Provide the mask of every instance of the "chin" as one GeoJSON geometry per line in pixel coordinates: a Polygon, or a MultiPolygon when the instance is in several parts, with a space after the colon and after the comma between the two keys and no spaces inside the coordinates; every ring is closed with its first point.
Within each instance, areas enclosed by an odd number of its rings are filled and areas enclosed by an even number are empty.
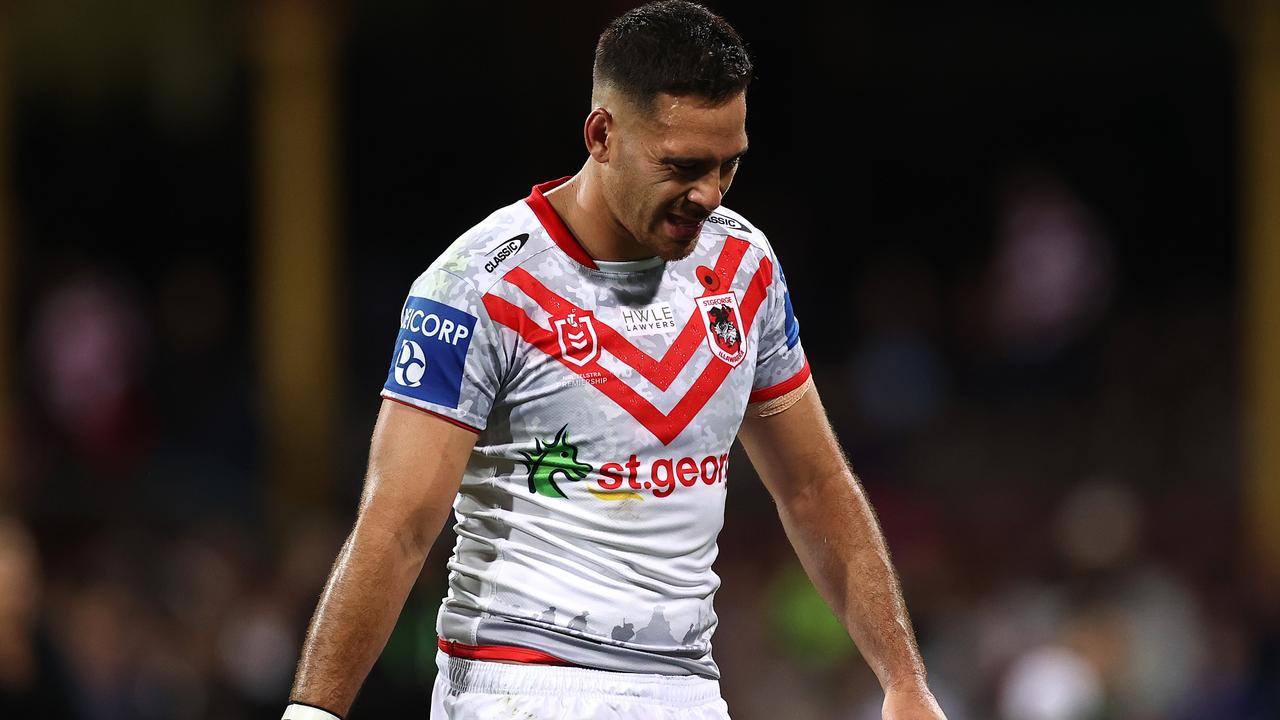
{"type": "Polygon", "coordinates": [[[681,260],[691,255],[694,250],[697,246],[696,240],[688,243],[683,243],[667,240],[667,241],[653,248],[656,255],[667,261],[676,261],[681,260]]]}
{"type": "Polygon", "coordinates": [[[700,233],[690,238],[673,237],[671,233],[665,232],[665,228],[660,228],[657,232],[650,234],[642,243],[655,255],[666,261],[677,261],[685,258],[692,254],[698,245],[700,233]]]}

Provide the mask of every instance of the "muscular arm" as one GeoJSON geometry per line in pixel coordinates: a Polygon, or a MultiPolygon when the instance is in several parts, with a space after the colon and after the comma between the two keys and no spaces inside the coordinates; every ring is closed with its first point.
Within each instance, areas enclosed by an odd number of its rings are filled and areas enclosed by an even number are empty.
{"type": "Polygon", "coordinates": [[[912,627],[878,522],[859,482],[852,473],[831,428],[815,388],[811,384],[798,401],[780,412],[760,416],[761,406],[749,408],[739,436],[753,464],[777,504],[784,529],[809,577],[858,646],[886,692],[885,718],[942,718],[927,688],[925,668],[917,650],[912,627]]]}
{"type": "Polygon", "coordinates": [[[384,399],[372,439],[368,470],[356,523],[338,555],[311,622],[289,699],[342,715],[348,712],[360,687],[386,643],[428,553],[446,519],[460,483],[467,457],[475,442],[475,434],[427,414],[384,399]]]}

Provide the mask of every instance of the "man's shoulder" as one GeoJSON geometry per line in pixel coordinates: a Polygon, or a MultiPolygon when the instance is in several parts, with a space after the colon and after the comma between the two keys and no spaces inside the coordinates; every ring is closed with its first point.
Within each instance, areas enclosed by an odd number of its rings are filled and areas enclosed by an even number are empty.
{"type": "Polygon", "coordinates": [[[521,200],[499,209],[460,235],[430,265],[424,274],[443,272],[464,281],[482,295],[501,279],[504,273],[541,251],[549,242],[538,220],[525,201],[521,200]]]}
{"type": "Polygon", "coordinates": [[[715,210],[707,219],[704,224],[704,233],[734,237],[744,241],[767,255],[774,255],[766,234],[740,213],[722,205],[715,210]]]}

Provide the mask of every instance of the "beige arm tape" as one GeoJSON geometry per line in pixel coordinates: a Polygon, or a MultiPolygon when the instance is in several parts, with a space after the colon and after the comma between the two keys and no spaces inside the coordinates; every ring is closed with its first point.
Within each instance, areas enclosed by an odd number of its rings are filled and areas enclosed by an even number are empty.
{"type": "Polygon", "coordinates": [[[778,397],[749,405],[747,411],[749,415],[760,418],[767,417],[783,412],[798,402],[814,385],[811,375],[802,385],[778,397]]]}

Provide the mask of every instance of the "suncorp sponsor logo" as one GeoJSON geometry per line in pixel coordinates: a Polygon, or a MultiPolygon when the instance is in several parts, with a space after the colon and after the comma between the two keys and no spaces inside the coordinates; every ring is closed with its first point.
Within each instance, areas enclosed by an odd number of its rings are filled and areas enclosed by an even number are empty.
{"type": "Polygon", "coordinates": [[[486,253],[487,260],[483,268],[491,274],[506,260],[516,254],[525,245],[529,238],[528,233],[522,233],[500,244],[486,253]]]}
{"type": "Polygon", "coordinates": [[[467,353],[477,317],[463,310],[429,298],[410,295],[402,309],[400,327],[385,389],[402,396],[451,408],[458,408],[467,353]]]}
{"type": "Polygon", "coordinates": [[[421,346],[413,340],[403,340],[402,344],[394,365],[394,374],[397,384],[412,388],[419,387],[426,368],[426,358],[421,346]]]}
{"type": "Polygon", "coordinates": [[[426,338],[456,346],[470,336],[470,327],[447,318],[442,318],[441,314],[416,307],[408,306],[404,310],[402,316],[401,330],[422,336],[426,338]]]}

